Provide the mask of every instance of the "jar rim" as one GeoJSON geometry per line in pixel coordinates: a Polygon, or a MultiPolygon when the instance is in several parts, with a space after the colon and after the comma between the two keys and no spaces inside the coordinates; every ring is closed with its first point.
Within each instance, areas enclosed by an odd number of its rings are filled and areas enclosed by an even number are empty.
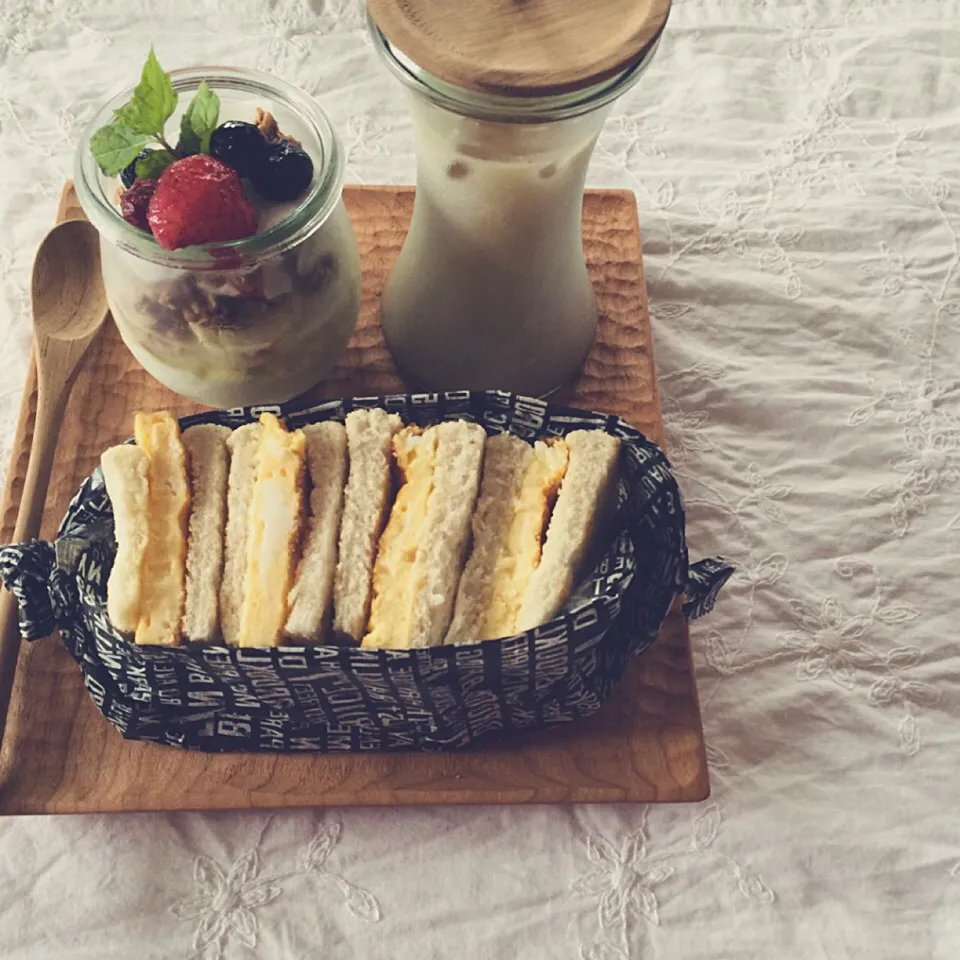
{"type": "Polygon", "coordinates": [[[100,182],[100,170],[89,148],[90,138],[95,131],[113,118],[113,112],[128,100],[134,88],[131,84],[109,98],[86,127],[77,148],[74,167],[74,183],[81,206],[101,235],[136,256],[158,264],[183,268],[209,269],[223,266],[226,259],[232,266],[276,255],[300,243],[322,226],[340,200],[343,185],[345,162],[342,144],[327,114],[315,99],[294,85],[265,73],[247,68],[196,66],[169,71],[170,82],[178,93],[195,90],[204,79],[214,91],[227,89],[269,98],[294,111],[316,137],[322,151],[311,191],[290,214],[261,233],[238,240],[197,245],[171,251],[160,247],[152,235],[126,222],[115,204],[105,195],[100,182]]]}
{"type": "Polygon", "coordinates": [[[436,105],[471,118],[509,123],[545,123],[572,118],[601,108],[619,97],[636,83],[649,65],[658,48],[665,23],[629,67],[596,84],[572,91],[531,96],[487,93],[473,90],[444,81],[418,65],[395,46],[386,36],[368,11],[367,23],[376,51],[389,70],[409,89],[420,94],[436,105]]]}

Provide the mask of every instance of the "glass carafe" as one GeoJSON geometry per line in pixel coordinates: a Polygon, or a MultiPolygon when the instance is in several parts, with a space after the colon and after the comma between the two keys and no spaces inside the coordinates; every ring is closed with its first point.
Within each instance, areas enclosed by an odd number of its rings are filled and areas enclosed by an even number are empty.
{"type": "Polygon", "coordinates": [[[591,154],[612,102],[640,76],[653,53],[654,43],[640,62],[602,84],[563,95],[518,98],[481,93],[452,86],[423,71],[397,51],[371,21],[374,41],[385,62],[406,86],[417,146],[417,189],[410,231],[383,290],[381,319],[385,338],[399,368],[414,384],[440,389],[497,388],[545,396],[573,378],[591,348],[598,319],[597,301],[585,264],[581,233],[583,187],[591,154]]]}

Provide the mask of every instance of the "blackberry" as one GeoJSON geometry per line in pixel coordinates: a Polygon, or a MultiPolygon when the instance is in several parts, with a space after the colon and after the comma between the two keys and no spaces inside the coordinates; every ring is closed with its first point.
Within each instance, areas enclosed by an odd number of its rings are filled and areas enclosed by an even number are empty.
{"type": "Polygon", "coordinates": [[[214,157],[236,170],[241,177],[251,178],[263,163],[268,149],[268,144],[261,130],[253,124],[242,121],[226,121],[214,130],[210,138],[209,152],[214,157]]]}
{"type": "Polygon", "coordinates": [[[254,188],[264,199],[275,202],[287,202],[296,199],[309,185],[313,177],[313,163],[308,154],[288,141],[281,140],[268,144],[266,157],[263,162],[250,178],[254,188]]]}

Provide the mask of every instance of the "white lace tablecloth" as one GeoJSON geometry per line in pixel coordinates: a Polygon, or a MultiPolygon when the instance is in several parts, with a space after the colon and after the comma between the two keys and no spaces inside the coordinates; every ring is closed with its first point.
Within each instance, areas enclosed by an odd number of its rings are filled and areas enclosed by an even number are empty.
{"type": "MultiPolygon", "coordinates": [[[[693,554],[723,552],[741,567],[714,613],[692,631],[711,770],[713,797],[697,806],[360,810],[17,819],[0,820],[0,955],[7,960],[226,960],[308,958],[546,958],[550,960],[773,958],[955,958],[960,950],[960,831],[958,566],[960,537],[960,4],[946,0],[677,0],[658,59],[640,85],[617,106],[597,149],[589,182],[632,189],[638,196],[670,450],[686,494],[693,554]]],[[[411,132],[403,101],[365,41],[361,0],[3,0],[0,6],[0,460],[6,466],[28,355],[29,265],[71,166],[77,131],[110,90],[136,77],[151,41],[167,68],[202,62],[252,65],[280,74],[322,97],[347,144],[352,182],[410,182],[415,174],[411,132]]]]}

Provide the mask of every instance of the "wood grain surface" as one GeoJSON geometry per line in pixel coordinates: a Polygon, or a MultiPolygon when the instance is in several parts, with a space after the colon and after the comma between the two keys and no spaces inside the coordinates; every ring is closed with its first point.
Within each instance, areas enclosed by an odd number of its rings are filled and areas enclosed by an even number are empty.
{"type": "MultiPolygon", "coordinates": [[[[672,612],[656,645],[633,663],[610,701],[594,716],[569,726],[506,739],[486,747],[448,754],[284,755],[212,755],[123,740],[87,697],[79,670],[57,636],[22,646],[0,760],[0,814],[110,811],[415,804],[695,801],[709,795],[701,722],[692,674],[686,622],[672,612]]],[[[557,399],[622,416],[657,442],[663,442],[660,403],[652,352],[635,199],[626,191],[588,192],[584,205],[584,244],[602,310],[597,340],[578,381],[557,399]]],[[[167,391],[139,367],[109,320],[85,361],[68,404],[41,529],[43,538],[52,539],[71,497],[106,447],[130,436],[133,411],[168,409],[180,416],[202,408],[167,391]]],[[[379,290],[406,233],[413,202],[413,188],[348,187],[343,195],[356,232],[364,269],[361,320],[344,358],[314,395],[331,397],[396,391],[402,389],[381,336],[377,319],[379,290]]],[[[30,366],[2,513],[2,541],[12,533],[30,444],[36,397],[35,374],[30,366]]],[[[61,201],[60,218],[82,217],[69,184],[61,201]]]]}
{"type": "Polygon", "coordinates": [[[471,0],[466,6],[443,0],[367,0],[370,12],[381,32],[396,49],[430,74],[456,86],[487,93],[532,96],[564,93],[597,84],[632,66],[661,32],[670,12],[671,0],[513,0],[471,0]]]}
{"type": "MultiPolygon", "coordinates": [[[[100,244],[97,231],[88,221],[72,220],[57,225],[44,239],[35,258],[31,288],[34,327],[33,356],[38,387],[30,455],[21,488],[13,540],[21,542],[36,538],[39,534],[64,410],[75,377],[79,372],[87,350],[98,335],[109,310],[101,277],[100,244]]],[[[0,738],[2,742],[21,637],[18,602],[11,592],[0,593],[0,738]]]]}

